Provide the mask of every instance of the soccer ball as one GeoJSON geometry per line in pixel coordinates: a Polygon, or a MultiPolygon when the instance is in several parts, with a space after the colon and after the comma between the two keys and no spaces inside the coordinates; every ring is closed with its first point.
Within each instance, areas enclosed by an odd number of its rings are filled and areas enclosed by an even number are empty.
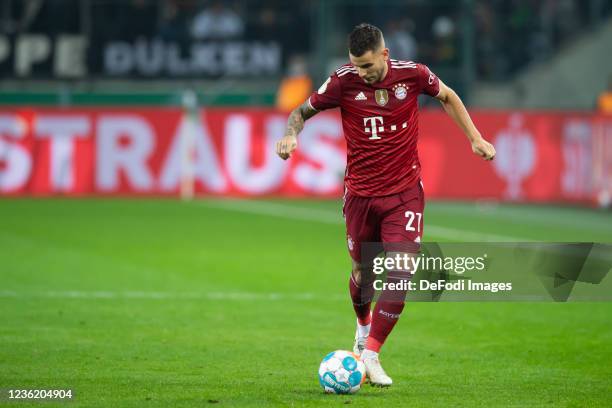
{"type": "Polygon", "coordinates": [[[365,366],[358,356],[351,352],[342,350],[337,350],[326,355],[320,365],[318,374],[320,383],[326,393],[343,394],[352,394],[357,392],[360,388],[365,379],[365,366]]]}

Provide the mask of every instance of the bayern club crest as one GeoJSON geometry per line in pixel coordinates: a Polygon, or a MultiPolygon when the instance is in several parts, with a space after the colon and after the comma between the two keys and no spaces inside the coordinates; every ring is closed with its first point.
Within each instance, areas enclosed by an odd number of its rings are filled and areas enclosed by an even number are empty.
{"type": "Polygon", "coordinates": [[[407,91],[408,87],[404,84],[400,83],[393,86],[393,90],[396,98],[400,100],[402,100],[406,98],[408,93],[407,91]]]}

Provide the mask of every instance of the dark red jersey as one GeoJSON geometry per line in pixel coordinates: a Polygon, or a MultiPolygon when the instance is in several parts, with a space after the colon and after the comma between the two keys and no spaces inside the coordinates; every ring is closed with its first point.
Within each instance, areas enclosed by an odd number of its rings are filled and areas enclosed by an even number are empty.
{"type": "Polygon", "coordinates": [[[347,165],[345,175],[345,187],[354,194],[365,197],[390,195],[403,191],[412,186],[420,179],[420,166],[417,149],[418,133],[418,109],[417,96],[422,93],[435,97],[439,92],[439,79],[424,65],[408,61],[388,60],[388,72],[383,81],[370,85],[366,83],[358,76],[357,71],[351,64],[344,65],[335,71],[319,89],[310,96],[309,102],[314,109],[322,110],[340,107],[344,134],[347,144],[347,165]]]}

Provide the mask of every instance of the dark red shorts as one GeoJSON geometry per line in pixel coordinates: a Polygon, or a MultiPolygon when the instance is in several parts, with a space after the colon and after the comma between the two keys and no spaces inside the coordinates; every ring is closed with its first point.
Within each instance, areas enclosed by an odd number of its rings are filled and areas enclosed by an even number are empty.
{"type": "Polygon", "coordinates": [[[347,190],[344,197],[343,213],[346,225],[348,248],[351,256],[356,262],[367,262],[361,259],[362,243],[381,244],[381,250],[413,253],[419,248],[423,230],[424,193],[421,181],[402,192],[390,196],[374,197],[363,197],[352,194],[347,190]]]}

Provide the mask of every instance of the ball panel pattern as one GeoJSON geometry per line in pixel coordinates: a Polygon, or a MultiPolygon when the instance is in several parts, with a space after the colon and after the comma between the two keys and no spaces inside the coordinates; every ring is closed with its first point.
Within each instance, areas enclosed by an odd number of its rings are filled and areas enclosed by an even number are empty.
{"type": "Polygon", "coordinates": [[[344,350],[337,350],[325,356],[320,365],[318,375],[319,382],[325,392],[329,393],[342,394],[354,393],[359,390],[365,379],[365,366],[355,354],[344,350]]]}

